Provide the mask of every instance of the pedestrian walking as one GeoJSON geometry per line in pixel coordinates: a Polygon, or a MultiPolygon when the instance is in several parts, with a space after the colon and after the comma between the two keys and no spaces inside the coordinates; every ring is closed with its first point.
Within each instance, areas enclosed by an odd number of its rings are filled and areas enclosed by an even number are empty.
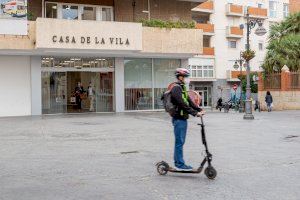
{"type": "Polygon", "coordinates": [[[270,91],[267,91],[265,99],[266,105],[267,103],[267,108],[268,112],[271,112],[272,111],[273,103],[273,99],[271,94],[270,91]]]}

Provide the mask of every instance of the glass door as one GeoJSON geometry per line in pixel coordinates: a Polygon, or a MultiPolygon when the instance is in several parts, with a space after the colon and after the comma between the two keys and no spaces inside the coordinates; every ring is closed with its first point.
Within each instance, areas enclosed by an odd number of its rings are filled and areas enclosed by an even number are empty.
{"type": "Polygon", "coordinates": [[[114,73],[112,72],[99,72],[101,73],[97,73],[97,75],[95,78],[96,82],[95,87],[96,85],[96,111],[99,112],[113,112],[114,110],[114,73]]]}
{"type": "Polygon", "coordinates": [[[211,107],[212,105],[211,89],[211,87],[195,87],[195,89],[199,94],[201,97],[201,107],[211,107]]]}
{"type": "Polygon", "coordinates": [[[66,83],[67,77],[66,72],[42,72],[42,113],[45,114],[66,113],[67,109],[67,101],[66,96],[67,92],[66,83]]]}

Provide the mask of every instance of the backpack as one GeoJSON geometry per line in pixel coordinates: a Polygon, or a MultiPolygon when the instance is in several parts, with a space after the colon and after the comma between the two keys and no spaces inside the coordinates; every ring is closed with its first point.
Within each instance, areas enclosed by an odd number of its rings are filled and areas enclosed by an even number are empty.
{"type": "Polygon", "coordinates": [[[162,100],[165,111],[168,112],[171,117],[173,117],[175,115],[177,108],[177,106],[173,104],[171,99],[172,99],[171,89],[167,90],[169,91],[164,92],[164,93],[161,98],[161,100],[162,100]]]}

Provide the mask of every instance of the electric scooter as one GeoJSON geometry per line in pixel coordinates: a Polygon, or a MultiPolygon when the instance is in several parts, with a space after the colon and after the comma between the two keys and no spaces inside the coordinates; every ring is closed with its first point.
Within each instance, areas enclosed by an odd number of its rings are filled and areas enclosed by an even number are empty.
{"type": "Polygon", "coordinates": [[[201,128],[202,142],[205,147],[206,156],[205,157],[201,163],[199,167],[199,168],[191,170],[192,171],[179,171],[172,167],[170,167],[168,163],[164,161],[159,162],[156,164],[157,168],[157,172],[161,175],[165,175],[169,172],[178,173],[193,173],[198,174],[196,173],[201,173],[207,161],[208,165],[205,169],[204,172],[204,173],[209,179],[213,179],[217,176],[217,172],[213,167],[211,164],[212,160],[212,155],[208,150],[205,133],[205,127],[204,122],[202,117],[200,117],[201,121],[201,123],[196,124],[202,127],[201,128]]]}

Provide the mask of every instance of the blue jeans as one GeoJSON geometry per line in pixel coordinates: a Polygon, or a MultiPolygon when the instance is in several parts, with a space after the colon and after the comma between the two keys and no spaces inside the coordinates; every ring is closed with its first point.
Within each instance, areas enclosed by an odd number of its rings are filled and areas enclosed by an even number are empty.
{"type": "Polygon", "coordinates": [[[271,104],[273,103],[268,103],[267,101],[267,106],[268,112],[271,112],[272,110],[271,104]]]}
{"type": "Polygon", "coordinates": [[[175,141],[174,156],[174,162],[176,167],[181,167],[185,165],[185,163],[183,157],[183,148],[185,141],[187,129],[187,120],[179,119],[174,119],[173,117],[172,121],[174,128],[175,141]]]}

